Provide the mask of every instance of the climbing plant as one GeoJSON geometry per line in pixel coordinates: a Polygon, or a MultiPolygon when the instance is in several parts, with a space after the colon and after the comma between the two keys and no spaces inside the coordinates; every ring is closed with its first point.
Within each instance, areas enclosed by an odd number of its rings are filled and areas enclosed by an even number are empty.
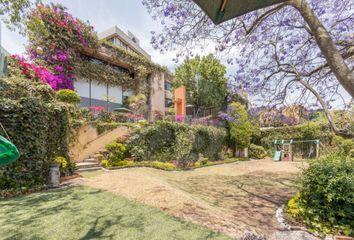
{"type": "Polygon", "coordinates": [[[118,85],[128,89],[143,89],[148,76],[158,71],[167,71],[162,67],[153,63],[148,59],[135,53],[130,52],[105,40],[99,41],[97,35],[94,31],[93,27],[86,22],[72,16],[65,7],[57,4],[48,4],[50,5],[37,4],[35,9],[32,10],[26,22],[29,43],[27,47],[27,51],[31,59],[35,62],[51,70],[60,80],[57,89],[73,89],[73,80],[79,78],[96,81],[112,85],[118,85]],[[106,62],[100,61],[98,55],[103,52],[108,53],[110,59],[116,60],[117,58],[127,64],[127,69],[123,69],[106,62]],[[87,56],[87,48],[91,52],[90,56],[87,56]]]}

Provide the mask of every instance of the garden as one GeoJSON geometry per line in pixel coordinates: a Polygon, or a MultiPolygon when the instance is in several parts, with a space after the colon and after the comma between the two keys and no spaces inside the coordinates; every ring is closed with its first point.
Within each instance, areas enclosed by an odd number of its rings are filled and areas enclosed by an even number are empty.
{"type": "Polygon", "coordinates": [[[2,56],[0,86],[0,210],[1,239],[89,239],[93,238],[130,239],[271,239],[341,239],[354,237],[354,140],[353,71],[353,32],[345,27],[352,22],[353,3],[348,0],[336,5],[328,1],[304,1],[302,6],[295,0],[266,7],[222,23],[223,13],[218,20],[204,14],[203,10],[210,7],[195,1],[178,2],[159,0],[142,0],[144,7],[165,26],[160,32],[152,32],[151,45],[162,52],[178,49],[175,61],[179,63],[173,73],[149,59],[106,40],[98,40],[98,35],[90,24],[75,17],[62,5],[10,1],[0,2],[0,14],[6,14],[5,26],[21,31],[27,40],[25,56],[16,55],[2,56]],[[125,98],[119,112],[110,108],[108,95],[106,108],[101,106],[79,107],[83,99],[73,85],[79,79],[100,82],[134,92],[125,98]],[[124,127],[127,133],[102,146],[97,146],[88,159],[101,168],[92,172],[78,172],[78,161],[71,153],[80,141],[82,128],[89,125],[99,137],[124,127]],[[175,104],[168,107],[164,113],[151,110],[152,76],[162,73],[172,78],[172,89],[185,88],[185,108],[182,112],[175,104]],[[198,37],[214,42],[216,54],[199,55],[190,50],[201,46],[198,37]],[[331,40],[324,44],[317,29],[325,29],[324,25],[330,26],[324,37],[331,40]],[[228,74],[232,64],[238,69],[234,76],[228,74]],[[236,58],[232,52],[237,44],[241,45],[236,58]],[[115,66],[116,62],[127,65],[125,69],[115,66]],[[219,60],[219,54],[227,56],[227,60],[219,60]]]}

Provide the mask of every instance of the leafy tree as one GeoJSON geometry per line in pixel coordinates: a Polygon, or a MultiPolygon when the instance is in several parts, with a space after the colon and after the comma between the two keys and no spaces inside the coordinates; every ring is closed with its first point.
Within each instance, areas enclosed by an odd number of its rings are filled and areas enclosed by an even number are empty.
{"type": "Polygon", "coordinates": [[[155,19],[160,19],[164,26],[161,33],[152,32],[151,44],[155,47],[164,51],[172,49],[180,49],[177,57],[191,54],[198,47],[204,48],[206,43],[214,44],[217,51],[227,58],[228,64],[234,64],[237,71],[234,81],[242,84],[248,92],[267,100],[274,105],[281,104],[287,99],[297,103],[307,103],[309,98],[314,98],[324,110],[332,128],[337,134],[346,135],[353,135],[337,127],[329,110],[331,101],[341,99],[347,104],[350,99],[340,98],[344,88],[354,98],[354,81],[353,66],[354,46],[352,26],[354,21],[354,2],[350,0],[335,1],[331,0],[291,0],[246,14],[216,26],[211,21],[193,1],[175,0],[142,0],[144,4],[155,19]],[[286,96],[292,94],[292,99],[286,96]]]}
{"type": "Polygon", "coordinates": [[[28,0],[0,0],[0,16],[5,23],[7,27],[11,30],[15,30],[13,29],[18,28],[22,31],[23,24],[23,20],[24,20],[27,13],[27,11],[31,5],[31,2],[28,0]]]}
{"type": "Polygon", "coordinates": [[[224,65],[211,54],[203,57],[197,56],[192,59],[187,58],[181,65],[176,68],[174,86],[177,87],[184,85],[187,91],[187,103],[194,105],[198,109],[201,107],[219,107],[224,103],[227,88],[226,87],[227,80],[225,76],[226,72],[226,69],[224,65]]]}
{"type": "Polygon", "coordinates": [[[234,102],[230,104],[228,112],[230,118],[228,124],[229,122],[230,137],[233,142],[238,149],[239,147],[239,149],[248,147],[250,143],[250,138],[253,132],[253,127],[250,121],[249,121],[247,112],[245,108],[245,106],[240,103],[236,102],[234,102]]]}

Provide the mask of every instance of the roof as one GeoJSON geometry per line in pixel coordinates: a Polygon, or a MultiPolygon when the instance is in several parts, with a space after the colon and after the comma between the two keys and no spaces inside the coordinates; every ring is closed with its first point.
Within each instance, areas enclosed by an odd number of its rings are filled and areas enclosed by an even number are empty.
{"type": "Polygon", "coordinates": [[[245,14],[252,11],[270,6],[276,4],[281,3],[287,1],[285,0],[238,0],[193,0],[211,19],[215,24],[219,24],[226,21],[231,19],[245,14]]]}
{"type": "Polygon", "coordinates": [[[141,48],[139,44],[139,40],[130,32],[128,30],[128,34],[125,34],[121,29],[116,26],[114,26],[102,32],[98,33],[98,37],[100,40],[103,39],[109,39],[113,37],[117,37],[126,44],[133,49],[144,56],[145,57],[149,59],[151,59],[151,57],[145,50],[141,48]]]}

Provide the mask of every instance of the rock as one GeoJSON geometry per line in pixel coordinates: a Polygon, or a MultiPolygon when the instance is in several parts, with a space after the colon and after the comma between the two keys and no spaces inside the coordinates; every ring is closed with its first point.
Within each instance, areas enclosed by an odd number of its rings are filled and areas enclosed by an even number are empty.
{"type": "Polygon", "coordinates": [[[265,240],[267,239],[263,236],[265,235],[258,235],[257,233],[250,231],[246,231],[243,235],[239,240],[265,240]]]}

